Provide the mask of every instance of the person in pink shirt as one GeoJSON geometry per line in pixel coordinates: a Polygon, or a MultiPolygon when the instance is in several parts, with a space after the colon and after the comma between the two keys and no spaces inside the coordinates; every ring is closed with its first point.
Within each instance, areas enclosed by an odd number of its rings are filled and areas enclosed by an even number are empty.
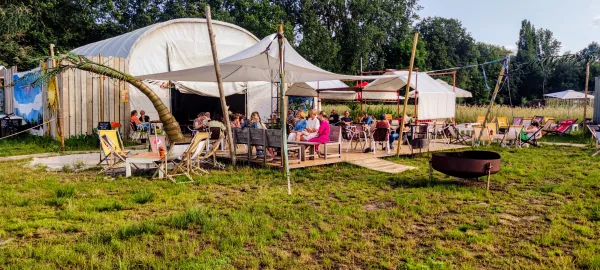
{"type": "MultiPolygon", "coordinates": [[[[313,138],[308,140],[308,142],[314,142],[325,143],[329,141],[330,129],[330,127],[327,114],[323,111],[321,111],[318,116],[318,118],[320,122],[320,126],[316,137],[313,138]]],[[[316,145],[314,150],[318,151],[318,145],[316,145]]]]}

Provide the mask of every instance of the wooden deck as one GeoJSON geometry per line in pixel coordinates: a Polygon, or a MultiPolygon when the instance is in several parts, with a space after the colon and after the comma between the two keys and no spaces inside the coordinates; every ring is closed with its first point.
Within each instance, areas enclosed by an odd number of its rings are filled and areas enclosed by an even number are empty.
{"type": "MultiPolygon", "coordinates": [[[[351,161],[357,161],[366,159],[387,157],[396,155],[396,147],[389,154],[381,149],[380,145],[375,154],[372,152],[364,153],[357,148],[357,150],[350,149],[347,153],[346,151],[350,143],[344,142],[342,149],[342,158],[330,158],[326,159],[322,158],[317,158],[313,160],[306,160],[300,163],[301,164],[290,162],[290,169],[302,168],[306,167],[326,165],[345,162],[354,163],[351,161]]],[[[441,142],[432,143],[429,145],[429,152],[433,152],[447,150],[469,148],[469,146],[452,144],[448,145],[441,142]]],[[[247,152],[244,146],[238,145],[237,150],[238,160],[243,161],[248,159],[244,157],[239,157],[247,152]]],[[[408,145],[403,145],[400,151],[400,155],[410,155],[411,153],[408,145]]],[[[281,167],[281,160],[276,159],[271,162],[268,162],[267,165],[281,167]]],[[[217,156],[224,158],[229,158],[229,152],[227,151],[218,151],[217,156]]],[[[332,153],[337,150],[337,146],[330,146],[327,151],[332,153]]],[[[262,164],[262,159],[254,159],[251,161],[262,164]]],[[[426,149],[421,150],[425,154],[428,150],[426,149]]],[[[419,153],[419,150],[415,149],[415,154],[419,153]]],[[[395,142],[393,146],[397,147],[397,142],[395,142]]]]}

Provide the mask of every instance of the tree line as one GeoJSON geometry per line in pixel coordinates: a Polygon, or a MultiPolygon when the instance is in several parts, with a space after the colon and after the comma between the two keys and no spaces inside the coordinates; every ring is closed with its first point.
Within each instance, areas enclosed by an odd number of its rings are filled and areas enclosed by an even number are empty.
{"type": "MultiPolygon", "coordinates": [[[[48,44],[55,43],[59,52],[66,52],[74,48],[121,34],[156,23],[178,18],[204,18],[204,5],[211,5],[213,19],[240,25],[260,38],[276,32],[277,24],[284,23],[287,37],[301,55],[321,68],[343,74],[358,74],[362,70],[402,69],[408,67],[412,45],[412,36],[415,31],[420,33],[415,64],[422,72],[479,64],[505,57],[509,52],[506,48],[476,41],[458,19],[436,17],[420,18],[417,14],[421,7],[417,0],[163,0],[0,0],[0,65],[10,66],[17,65],[21,71],[36,66],[39,59],[48,55],[48,44]]],[[[593,61],[599,54],[600,46],[594,42],[581,50],[560,55],[561,44],[549,29],[535,28],[531,22],[523,20],[509,68],[510,83],[503,88],[498,97],[500,103],[518,105],[542,98],[543,94],[566,89],[582,90],[585,84],[585,64],[591,63],[590,84],[593,88],[593,78],[600,75],[600,64],[593,61]]],[[[471,102],[478,104],[486,103],[491,95],[486,84],[493,89],[502,62],[457,70],[457,86],[472,92],[474,96],[471,102]]],[[[451,76],[440,77],[451,83],[451,76]]]]}

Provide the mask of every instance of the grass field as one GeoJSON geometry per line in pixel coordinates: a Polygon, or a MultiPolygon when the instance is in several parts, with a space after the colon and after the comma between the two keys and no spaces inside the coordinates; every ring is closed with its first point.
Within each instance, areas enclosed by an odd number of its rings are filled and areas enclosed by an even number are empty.
{"type": "Polygon", "coordinates": [[[459,180],[435,172],[433,181],[428,180],[427,159],[391,158],[394,162],[417,166],[418,170],[392,175],[344,165],[293,170],[293,195],[288,196],[279,171],[242,167],[213,172],[209,177],[198,177],[195,185],[174,185],[168,182],[139,177],[129,179],[104,177],[93,171],[74,173],[50,173],[41,168],[29,168],[26,161],[0,162],[1,204],[0,231],[0,268],[11,269],[171,268],[194,269],[270,268],[287,269],[333,268],[482,269],[498,268],[551,269],[600,268],[600,157],[591,158],[592,149],[545,146],[541,148],[511,149],[487,148],[500,152],[503,158],[501,172],[492,178],[492,191],[487,195],[483,182],[459,180]]]}
{"type": "MultiPolygon", "coordinates": [[[[541,108],[532,108],[518,107],[512,108],[508,106],[497,106],[493,108],[490,120],[495,117],[501,116],[508,117],[509,121],[514,117],[527,117],[542,116],[553,117],[559,121],[564,120],[569,118],[583,120],[583,107],[578,107],[572,108],[556,106],[553,107],[549,106],[541,108]]],[[[459,123],[476,122],[478,115],[484,115],[487,111],[487,106],[469,106],[459,105],[456,109],[456,114],[455,121],[459,123]]],[[[369,104],[363,106],[363,110],[371,114],[376,116],[382,113],[389,113],[397,116],[397,105],[391,104],[369,104]]],[[[347,110],[352,111],[359,111],[360,105],[353,110],[346,104],[323,104],[322,109],[329,113],[332,109],[336,109],[339,113],[347,110]]],[[[409,115],[414,116],[414,105],[408,105],[407,110],[409,115]]],[[[593,114],[593,107],[588,107],[587,117],[591,118],[593,114]]],[[[399,108],[402,110],[402,106],[399,108]]]]}

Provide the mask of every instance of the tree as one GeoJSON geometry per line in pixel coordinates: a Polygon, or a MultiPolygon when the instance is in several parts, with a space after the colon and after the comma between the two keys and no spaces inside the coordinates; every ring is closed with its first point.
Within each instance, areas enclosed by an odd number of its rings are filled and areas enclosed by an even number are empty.
{"type": "Polygon", "coordinates": [[[105,76],[115,79],[124,81],[132,85],[138,89],[149,98],[158,113],[160,121],[163,123],[164,129],[168,137],[169,141],[174,142],[184,141],[184,137],[180,127],[174,116],[170,112],[167,106],[162,101],[149,87],[144,84],[142,80],[136,78],[131,75],[104,65],[91,61],[83,56],[72,54],[65,54],[54,58],[57,60],[58,66],[47,71],[44,75],[40,77],[39,81],[47,81],[56,76],[56,75],[69,69],[77,69],[105,76]]]}

